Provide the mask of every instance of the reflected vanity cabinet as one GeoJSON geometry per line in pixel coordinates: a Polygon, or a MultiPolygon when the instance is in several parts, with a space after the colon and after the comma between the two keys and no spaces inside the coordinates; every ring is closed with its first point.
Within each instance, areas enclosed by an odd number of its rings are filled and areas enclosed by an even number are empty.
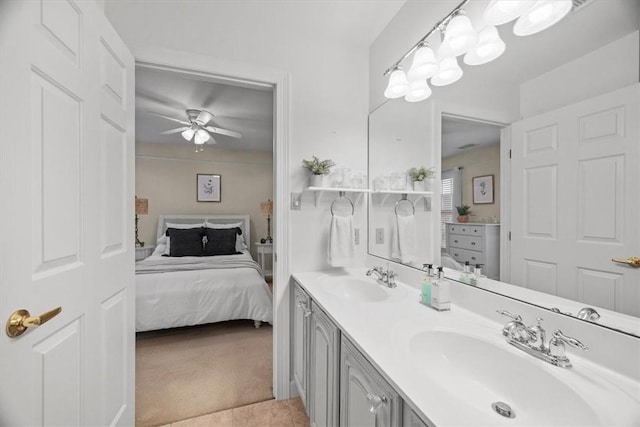
{"type": "Polygon", "coordinates": [[[499,280],[500,268],[500,225],[489,223],[446,223],[446,235],[447,251],[451,257],[463,265],[467,260],[470,265],[480,264],[484,265],[483,271],[486,276],[495,280],[499,280]]]}
{"type": "Polygon", "coordinates": [[[310,336],[309,332],[311,309],[311,299],[303,289],[296,283],[294,283],[293,290],[292,320],[291,325],[292,347],[291,345],[292,359],[292,376],[299,395],[308,412],[309,408],[307,399],[308,391],[308,359],[309,345],[308,341],[310,336]]]}

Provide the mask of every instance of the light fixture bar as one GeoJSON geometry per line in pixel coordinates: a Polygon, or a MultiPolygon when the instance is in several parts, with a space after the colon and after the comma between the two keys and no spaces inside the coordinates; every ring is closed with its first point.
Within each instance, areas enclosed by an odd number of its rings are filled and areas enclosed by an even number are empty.
{"type": "Polygon", "coordinates": [[[453,9],[450,13],[441,20],[424,36],[415,44],[397,61],[382,74],[386,77],[393,71],[422,45],[426,43],[428,38],[435,32],[440,30],[442,26],[463,8],[467,4],[469,0],[463,0],[460,4],[453,9]]]}

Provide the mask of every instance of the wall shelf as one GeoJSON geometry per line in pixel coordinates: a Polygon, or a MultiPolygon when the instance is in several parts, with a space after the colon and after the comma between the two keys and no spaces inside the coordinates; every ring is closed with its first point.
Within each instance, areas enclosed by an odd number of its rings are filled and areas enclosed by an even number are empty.
{"type": "MultiPolygon", "coordinates": [[[[371,190],[367,189],[346,188],[326,187],[316,187],[310,186],[304,191],[311,191],[315,193],[315,207],[318,207],[321,198],[324,193],[355,193],[359,199],[360,194],[371,193],[371,190]]],[[[355,202],[355,200],[352,201],[355,202]]]]}
{"type": "Polygon", "coordinates": [[[427,199],[432,197],[434,195],[433,191],[424,191],[402,190],[374,190],[370,193],[381,195],[381,199],[380,206],[383,206],[389,197],[393,195],[410,196],[417,196],[413,201],[414,204],[418,202],[421,198],[425,198],[425,203],[429,204],[427,199]]]}

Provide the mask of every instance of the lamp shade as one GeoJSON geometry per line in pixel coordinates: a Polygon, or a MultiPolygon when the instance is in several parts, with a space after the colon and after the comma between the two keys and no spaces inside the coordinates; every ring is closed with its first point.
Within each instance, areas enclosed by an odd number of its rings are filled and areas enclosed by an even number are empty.
{"type": "Polygon", "coordinates": [[[454,83],[461,78],[463,74],[463,70],[459,67],[456,56],[451,56],[445,58],[440,61],[438,71],[434,77],[432,77],[431,81],[432,85],[437,86],[443,86],[454,83]]]}
{"type": "Polygon", "coordinates": [[[426,99],[430,97],[432,93],[431,89],[428,85],[426,80],[417,80],[410,83],[410,88],[407,94],[404,99],[409,102],[418,102],[426,99]]]}
{"type": "Polygon", "coordinates": [[[464,15],[456,15],[451,19],[446,28],[444,39],[440,48],[441,57],[458,56],[466,52],[476,43],[477,35],[468,17],[464,15]]]}
{"type": "Polygon", "coordinates": [[[260,202],[260,206],[261,214],[264,216],[268,216],[272,215],[273,211],[273,202],[269,199],[266,201],[260,202]]]}
{"type": "Polygon", "coordinates": [[[422,46],[415,52],[412,65],[407,74],[408,80],[412,82],[419,80],[426,80],[434,75],[438,68],[438,62],[432,49],[427,46],[422,46]]]}
{"type": "Polygon", "coordinates": [[[384,93],[385,97],[390,98],[398,98],[406,95],[409,89],[409,83],[406,76],[404,71],[400,69],[396,69],[390,74],[388,85],[384,93]]]}
{"type": "Polygon", "coordinates": [[[208,132],[202,129],[198,129],[195,133],[195,137],[194,142],[195,144],[200,145],[205,143],[211,138],[208,132]]]}
{"type": "Polygon", "coordinates": [[[195,131],[193,128],[189,128],[189,129],[184,130],[181,134],[184,139],[188,141],[191,141],[195,133],[195,131]]]}
{"type": "Polygon", "coordinates": [[[509,22],[517,18],[533,6],[536,0],[492,0],[484,11],[483,17],[486,24],[496,26],[509,22]]]}
{"type": "Polygon", "coordinates": [[[503,54],[506,48],[505,44],[500,37],[497,28],[493,26],[489,26],[480,31],[478,35],[478,40],[475,46],[464,56],[464,62],[469,65],[479,65],[487,63],[497,58],[503,54]]]}
{"type": "Polygon", "coordinates": [[[543,0],[541,1],[536,1],[534,5],[521,16],[516,22],[513,29],[514,33],[519,36],[525,36],[537,33],[546,29],[558,22],[569,13],[573,5],[571,0],[543,0]]]}
{"type": "Polygon", "coordinates": [[[148,199],[144,198],[137,198],[136,196],[135,201],[135,211],[136,215],[147,215],[148,213],[148,199]]]}

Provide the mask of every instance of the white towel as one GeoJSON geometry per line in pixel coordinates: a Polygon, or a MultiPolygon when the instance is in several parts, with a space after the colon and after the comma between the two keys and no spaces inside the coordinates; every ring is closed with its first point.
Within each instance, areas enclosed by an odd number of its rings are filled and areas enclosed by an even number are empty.
{"type": "Polygon", "coordinates": [[[395,215],[395,220],[393,221],[391,241],[391,257],[396,260],[398,260],[404,264],[409,264],[415,259],[416,245],[416,224],[414,215],[409,215],[405,216],[395,215]]]}
{"type": "Polygon", "coordinates": [[[347,216],[340,216],[334,215],[332,218],[330,228],[328,250],[328,263],[334,267],[351,266],[354,253],[354,239],[353,218],[351,215],[347,216]]]}

